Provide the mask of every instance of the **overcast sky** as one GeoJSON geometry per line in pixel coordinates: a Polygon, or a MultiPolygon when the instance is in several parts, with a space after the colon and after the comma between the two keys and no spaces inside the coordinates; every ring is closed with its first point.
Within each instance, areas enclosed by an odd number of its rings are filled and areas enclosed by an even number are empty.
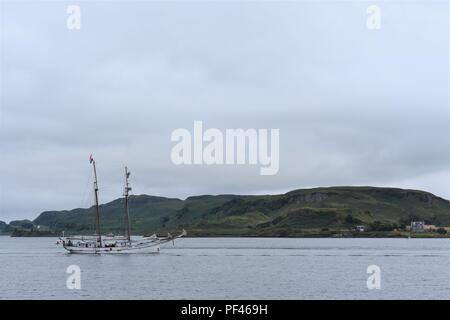
{"type": "Polygon", "coordinates": [[[98,167],[101,203],[122,196],[123,164],[131,167],[133,193],[185,198],[190,195],[232,193],[243,194],[278,193],[305,187],[344,185],[391,186],[425,190],[450,199],[449,5],[447,1],[381,2],[381,30],[369,30],[366,25],[368,2],[227,2],[223,1],[169,2],[81,2],[81,30],[67,30],[66,2],[15,3],[2,1],[2,23],[0,172],[1,184],[0,220],[33,219],[44,210],[67,209],[92,206],[90,153],[94,154],[98,167]],[[193,120],[202,120],[205,128],[280,128],[280,170],[275,176],[259,176],[259,166],[175,166],[169,158],[174,143],[170,139],[172,131],[178,128],[193,130],[193,120]]]}

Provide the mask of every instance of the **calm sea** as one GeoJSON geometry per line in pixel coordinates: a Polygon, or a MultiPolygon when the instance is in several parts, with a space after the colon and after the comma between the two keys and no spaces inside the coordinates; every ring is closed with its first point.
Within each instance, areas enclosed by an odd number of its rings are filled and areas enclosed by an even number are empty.
{"type": "Polygon", "coordinates": [[[109,299],[113,298],[136,299],[386,299],[450,299],[450,239],[291,239],[269,238],[189,238],[179,239],[174,246],[164,247],[159,255],[67,255],[62,248],[55,245],[56,238],[20,238],[0,237],[0,299],[109,299]],[[66,270],[69,265],[78,265],[81,270],[81,290],[69,290],[66,286],[66,270]],[[367,268],[370,264],[380,266],[380,289],[368,290],[367,285],[367,268]]]}

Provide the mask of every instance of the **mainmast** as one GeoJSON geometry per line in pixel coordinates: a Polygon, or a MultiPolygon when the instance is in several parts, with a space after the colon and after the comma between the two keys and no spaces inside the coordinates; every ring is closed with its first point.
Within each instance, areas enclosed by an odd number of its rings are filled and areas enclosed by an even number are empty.
{"type": "Polygon", "coordinates": [[[127,238],[130,242],[131,238],[131,231],[129,217],[128,201],[129,191],[133,190],[132,189],[129,185],[128,179],[130,175],[130,173],[125,165],[125,186],[124,190],[125,206],[125,223],[127,230],[126,229],[127,234],[127,238]]]}
{"type": "Polygon", "coordinates": [[[95,161],[93,158],[92,153],[90,156],[90,161],[93,165],[94,175],[94,190],[95,194],[96,210],[96,231],[98,236],[98,240],[101,247],[102,245],[101,233],[100,226],[100,215],[99,210],[98,191],[98,183],[96,169],[95,161]]]}

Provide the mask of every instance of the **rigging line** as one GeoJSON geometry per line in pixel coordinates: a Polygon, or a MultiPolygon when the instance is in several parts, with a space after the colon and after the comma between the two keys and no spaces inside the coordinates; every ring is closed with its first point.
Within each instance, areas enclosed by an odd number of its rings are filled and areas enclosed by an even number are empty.
{"type": "Polygon", "coordinates": [[[87,204],[86,202],[85,207],[87,207],[89,209],[93,207],[95,203],[94,202],[94,195],[92,191],[91,193],[90,191],[89,196],[87,200],[87,204]]]}
{"type": "Polygon", "coordinates": [[[90,171],[86,185],[84,189],[83,195],[81,203],[85,208],[87,204],[86,200],[87,192],[87,191],[89,187],[89,183],[90,184],[93,173],[91,171],[90,169],[89,173],[90,171]]]}
{"type": "MultiPolygon", "coordinates": [[[[130,185],[133,185],[135,187],[140,185],[137,179],[136,180],[136,175],[132,173],[130,176],[129,181],[130,185]]],[[[131,188],[133,189],[131,190],[130,195],[137,195],[133,192],[135,189],[136,188],[131,188]]]]}

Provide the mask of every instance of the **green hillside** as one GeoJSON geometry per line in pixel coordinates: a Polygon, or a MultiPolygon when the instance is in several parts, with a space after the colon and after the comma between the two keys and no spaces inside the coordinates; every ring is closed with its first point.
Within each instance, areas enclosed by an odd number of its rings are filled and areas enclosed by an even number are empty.
{"type": "Polygon", "coordinates": [[[5,221],[0,221],[0,235],[2,234],[6,234],[10,232],[12,232],[12,230],[9,225],[4,222],[5,221]]]}
{"type": "MultiPolygon", "coordinates": [[[[144,195],[129,196],[132,229],[134,234],[172,231],[178,229],[185,228],[190,236],[212,236],[216,235],[231,236],[331,236],[345,233],[350,234],[356,225],[364,225],[368,233],[377,236],[384,233],[400,232],[413,220],[423,220],[428,224],[439,226],[450,226],[450,202],[427,192],[392,188],[360,187],[332,187],[328,188],[301,189],[278,195],[243,196],[239,195],[207,195],[190,197],[185,200],[144,195]]],[[[94,233],[94,207],[87,209],[75,209],[68,211],[47,211],[42,213],[32,222],[35,228],[57,232],[65,230],[66,234],[94,233]]],[[[123,233],[123,199],[118,199],[100,206],[103,232],[123,233]]]]}

